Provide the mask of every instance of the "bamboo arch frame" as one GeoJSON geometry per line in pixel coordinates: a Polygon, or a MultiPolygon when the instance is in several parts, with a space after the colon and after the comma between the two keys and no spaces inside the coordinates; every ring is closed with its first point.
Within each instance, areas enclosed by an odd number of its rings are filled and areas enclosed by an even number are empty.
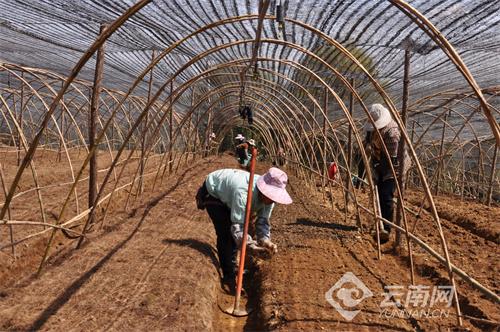
{"type": "MultiPolygon", "coordinates": [[[[63,87],[59,92],[48,110],[47,115],[42,123],[40,131],[38,132],[28,150],[22,164],[10,189],[1,213],[2,218],[3,218],[13,196],[15,191],[15,183],[18,182],[23,171],[31,160],[36,149],[41,136],[49,121],[51,116],[62,97],[65,91],[71,83],[72,79],[74,79],[83,65],[97,48],[115,30],[129,17],[145,5],[150,1],[142,1],[130,8],[130,9],[107,29],[103,33],[83,57],[72,73],[72,74],[65,82],[63,87]]],[[[427,27],[432,31],[428,31],[423,28],[427,33],[435,34],[441,44],[437,42],[442,49],[451,54],[446,53],[448,57],[453,58],[452,60],[459,68],[477,95],[492,128],[493,133],[497,141],[497,146],[499,141],[498,126],[497,122],[492,123],[491,118],[491,114],[487,104],[482,94],[474,80],[463,64],[458,56],[447,42],[446,40],[442,41],[439,35],[432,28],[430,22],[423,20],[423,22],[414,22],[427,27]]],[[[413,149],[407,135],[403,134],[404,137],[411,150],[412,156],[417,164],[418,170],[423,181],[426,192],[433,208],[433,214],[438,225],[438,230],[442,233],[439,223],[439,219],[430,193],[430,189],[426,181],[415,151],[413,149]]],[[[388,97],[384,93],[384,92],[369,75],[368,75],[379,92],[383,96],[399,126],[403,128],[400,121],[394,106],[388,97]]],[[[343,52],[347,56],[364,71],[367,72],[361,65],[347,50],[343,49],[341,45],[337,45],[335,41],[319,34],[323,38],[343,52]]],[[[422,19],[415,10],[406,6],[404,2],[400,1],[391,1],[399,8],[406,13],[413,15],[418,19],[422,19]]],[[[184,40],[201,32],[211,26],[215,26],[220,24],[233,23],[242,19],[243,18],[231,18],[222,23],[218,22],[203,28],[185,38],[184,40]]],[[[135,87],[139,80],[139,78],[131,89],[119,103],[118,109],[123,104],[135,87]]],[[[359,145],[361,146],[359,136],[356,132],[354,122],[349,118],[349,126],[353,127],[355,135],[359,145]]],[[[315,32],[315,29],[293,20],[288,20],[289,22],[293,22],[315,32]]],[[[154,64],[153,63],[143,72],[144,74],[142,77],[159,62],[160,57],[157,57],[158,61],[154,64]]],[[[104,128],[108,127],[113,116],[111,116],[104,126],[102,132],[104,136],[106,131],[104,128]]],[[[131,137],[134,130],[132,126],[124,142],[128,141],[131,137]]],[[[146,104],[145,109],[142,114],[152,107],[154,101],[146,104]]],[[[339,98],[339,103],[343,111],[346,112],[346,107],[339,98]]],[[[449,257],[446,257],[448,264],[448,268],[451,278],[451,266],[449,262],[449,257]]],[[[249,15],[243,19],[254,19],[255,19],[254,15],[249,15]]],[[[170,102],[171,115],[173,112],[173,102],[170,102]]],[[[88,153],[88,157],[96,152],[94,149],[88,153]]],[[[446,243],[443,244],[444,251],[447,256],[446,243]]],[[[140,123],[142,119],[141,116],[137,119],[136,124],[140,123]]],[[[178,42],[172,49],[171,47],[170,51],[183,42],[178,42]]],[[[110,170],[106,176],[107,178],[114,166],[113,164],[110,170]]],[[[162,92],[160,90],[157,94],[157,99],[162,92]]],[[[118,159],[118,155],[115,159],[114,163],[115,165],[118,159]]],[[[58,223],[62,215],[62,211],[58,219],[58,223]]],[[[335,96],[335,93],[332,89],[331,94],[335,96]]],[[[322,81],[322,80],[316,75],[317,80],[322,81]]],[[[174,124],[170,122],[172,127],[170,131],[171,132],[174,124]]],[[[266,17],[266,19],[272,19],[273,17],[266,17]]],[[[325,114],[321,108],[320,109],[325,117],[325,114]]],[[[103,138],[101,135],[98,141],[103,138]]],[[[169,100],[172,95],[172,93],[170,93],[169,100]]],[[[81,166],[83,171],[85,166],[81,166]]],[[[172,77],[169,81],[173,81],[172,77]]],[[[366,159],[366,155],[362,157],[366,159]]],[[[350,86],[347,81],[347,86],[350,86]]],[[[115,114],[114,111],[110,114],[115,114]]],[[[168,152],[171,153],[171,148],[168,152]]],[[[320,33],[317,29],[316,32],[320,33]]],[[[361,98],[359,101],[362,103],[361,98]]],[[[356,94],[354,90],[352,92],[356,94]]],[[[163,109],[163,106],[159,109],[163,109]]]]}

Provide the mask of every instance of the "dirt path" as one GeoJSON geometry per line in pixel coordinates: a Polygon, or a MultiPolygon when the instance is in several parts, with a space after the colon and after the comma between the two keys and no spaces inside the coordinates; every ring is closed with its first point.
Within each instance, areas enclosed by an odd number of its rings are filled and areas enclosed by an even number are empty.
{"type": "MultiPolygon", "coordinates": [[[[392,313],[401,313],[401,310],[385,311],[380,307],[388,286],[401,286],[405,296],[411,284],[405,252],[402,256],[395,255],[389,243],[382,247],[382,261],[376,260],[376,247],[371,235],[358,233],[353,219],[348,225],[344,224],[344,215],[322,203],[322,195],[315,190],[308,189],[300,183],[292,187],[295,204],[288,206],[280,206],[274,211],[273,234],[280,248],[279,255],[271,262],[263,262],[260,267],[262,282],[261,294],[262,298],[261,313],[269,328],[286,331],[293,330],[338,330],[347,331],[370,330],[376,331],[383,330],[443,330],[455,328],[456,320],[453,308],[441,307],[444,311],[432,313],[440,319],[405,315],[393,318],[392,313]],[[364,283],[373,295],[352,308],[362,311],[351,321],[347,321],[325,300],[325,293],[347,272],[351,272],[364,283]]],[[[498,294],[499,253],[497,244],[472,233],[462,226],[442,218],[445,235],[449,244],[450,255],[455,263],[498,294]]],[[[500,308],[486,299],[464,282],[457,280],[463,314],[499,322],[500,308]]],[[[432,288],[437,285],[448,285],[447,274],[441,266],[422,250],[414,246],[415,284],[432,288]]],[[[426,214],[419,221],[417,234],[439,251],[440,245],[432,219],[426,214]]],[[[464,319],[464,326],[472,330],[480,331],[495,330],[498,326],[472,320],[464,319]]],[[[491,208],[482,208],[483,220],[492,213],[491,208]]],[[[341,197],[337,192],[336,199],[340,201],[341,197]]],[[[479,212],[479,204],[473,207],[479,212]]],[[[406,306],[407,311],[415,308],[406,306]]],[[[410,219],[412,225],[416,220],[410,219]]],[[[347,283],[350,289],[353,284],[347,283]]],[[[493,212],[498,213],[498,207],[493,212]]]]}
{"type": "Polygon", "coordinates": [[[164,184],[159,192],[146,194],[141,205],[128,214],[122,213],[110,218],[114,225],[107,232],[94,238],[82,248],[52,261],[39,279],[3,290],[0,302],[0,329],[21,330],[41,329],[46,330],[161,330],[179,328],[187,330],[212,329],[213,303],[218,287],[218,273],[216,267],[216,254],[213,247],[214,235],[206,217],[195,208],[193,198],[196,190],[207,171],[222,166],[217,162],[210,164],[194,167],[164,184]]]}
{"type": "MultiPolygon", "coordinates": [[[[250,301],[256,310],[246,319],[236,319],[221,313],[216,303],[224,295],[220,289],[213,227],[205,212],[196,210],[193,197],[204,176],[214,169],[235,166],[232,157],[225,156],[217,160],[200,161],[165,182],[154,193],[148,192],[126,213],[113,213],[104,232],[93,234],[91,239],[81,250],[66,250],[53,257],[40,279],[29,278],[0,289],[0,330],[153,330],[182,331],[204,330],[227,331],[258,330],[270,328],[286,331],[337,330],[349,331],[382,330],[444,330],[455,327],[454,315],[439,320],[389,317],[381,315],[380,305],[385,286],[411,284],[405,259],[394,255],[385,247],[382,261],[376,260],[376,251],[370,234],[362,234],[355,230],[353,220],[345,225],[342,213],[324,206],[321,193],[306,189],[299,180],[291,177],[293,205],[275,207],[272,219],[272,233],[280,252],[270,260],[255,259],[250,274],[246,279],[248,292],[254,296],[250,301]],[[356,307],[362,311],[351,321],[347,321],[325,300],[325,293],[347,272],[352,272],[374,294],[356,307]]],[[[488,258],[498,258],[498,249],[495,243],[468,232],[462,227],[445,220],[444,227],[450,238],[450,250],[458,265],[462,264],[484,284],[498,291],[497,281],[498,263],[488,265],[488,258]],[[456,239],[461,237],[471,248],[466,248],[456,239]]],[[[459,283],[467,313],[493,321],[500,319],[499,309],[464,284],[459,283]]],[[[423,253],[415,249],[417,277],[416,284],[431,287],[438,283],[446,284],[446,275],[442,268],[423,253]]],[[[421,235],[434,246],[438,245],[432,233],[431,220],[424,216],[421,235]]],[[[473,330],[492,330],[496,327],[465,321],[465,326],[473,330]]],[[[259,165],[259,173],[265,171],[265,165],[259,165]]]]}

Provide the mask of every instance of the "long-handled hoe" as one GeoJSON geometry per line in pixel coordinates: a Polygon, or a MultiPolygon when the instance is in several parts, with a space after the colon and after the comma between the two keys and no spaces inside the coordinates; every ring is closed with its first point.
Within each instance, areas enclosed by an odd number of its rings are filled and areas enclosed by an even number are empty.
{"type": "Polygon", "coordinates": [[[236,317],[242,317],[247,316],[251,313],[252,309],[248,308],[244,309],[240,308],[240,303],[242,287],[244,267],[245,262],[247,239],[250,217],[252,197],[253,181],[255,170],[255,166],[257,151],[253,146],[251,153],[252,157],[250,163],[250,174],[247,197],[245,219],[243,236],[241,244],[239,265],[237,279],[236,295],[235,296],[234,306],[223,310],[223,312],[236,317]]]}

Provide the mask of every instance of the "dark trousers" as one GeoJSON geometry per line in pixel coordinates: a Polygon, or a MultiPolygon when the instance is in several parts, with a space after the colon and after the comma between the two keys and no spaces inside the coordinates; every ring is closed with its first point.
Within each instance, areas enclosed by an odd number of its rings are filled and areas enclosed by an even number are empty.
{"type": "MultiPolygon", "coordinates": [[[[377,187],[379,200],[381,209],[381,214],[383,218],[388,220],[392,222],[394,206],[393,200],[395,188],[395,179],[390,179],[385,181],[378,181],[377,187]]],[[[391,229],[390,225],[384,223],[384,229],[389,232],[391,229]]]]}
{"type": "Polygon", "coordinates": [[[231,235],[230,230],[231,226],[230,209],[217,199],[211,197],[210,202],[206,204],[206,209],[213,223],[217,237],[217,249],[219,261],[223,272],[223,279],[230,279],[235,277],[235,271],[237,251],[237,247],[235,242],[231,235]]]}

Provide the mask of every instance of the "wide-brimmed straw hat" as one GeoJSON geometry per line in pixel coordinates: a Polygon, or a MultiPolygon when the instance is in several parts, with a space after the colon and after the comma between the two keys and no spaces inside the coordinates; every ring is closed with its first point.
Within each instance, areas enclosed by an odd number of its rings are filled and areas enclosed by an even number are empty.
{"type": "Polygon", "coordinates": [[[234,138],[237,140],[243,140],[246,138],[240,134],[239,134],[234,138]]]}
{"type": "Polygon", "coordinates": [[[255,146],[255,142],[254,139],[250,139],[246,142],[249,144],[253,146],[255,146]]]}
{"type": "Polygon", "coordinates": [[[257,187],[262,194],[277,203],[282,204],[292,204],[292,199],[286,190],[286,187],[288,180],[287,174],[278,168],[273,167],[268,170],[268,172],[258,178],[257,183],[257,187]]]}
{"type": "MultiPolygon", "coordinates": [[[[375,124],[375,128],[378,129],[384,128],[386,126],[391,122],[392,118],[392,117],[388,109],[386,109],[383,105],[379,104],[373,104],[370,108],[369,112],[373,119],[375,124]]],[[[373,126],[371,122],[368,119],[365,125],[365,131],[369,131],[373,130],[373,126]]]]}

